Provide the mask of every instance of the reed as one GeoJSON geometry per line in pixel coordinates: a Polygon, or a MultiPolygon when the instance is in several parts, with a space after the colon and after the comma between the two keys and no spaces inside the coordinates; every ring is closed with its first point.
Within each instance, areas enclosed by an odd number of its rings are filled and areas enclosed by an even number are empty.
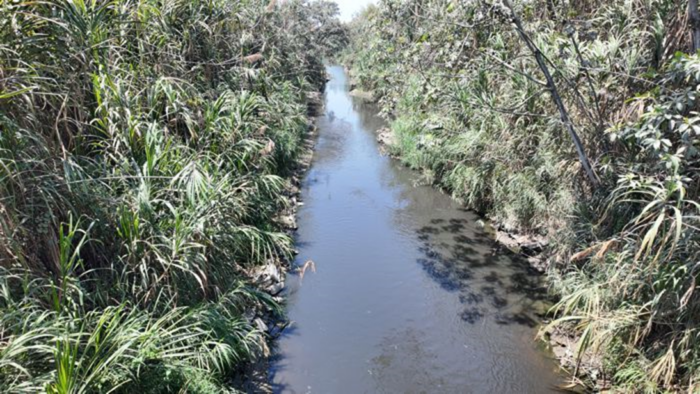
{"type": "Polygon", "coordinates": [[[344,32],[335,18],[338,10],[326,2],[289,1],[279,4],[256,1],[204,0],[150,1],[49,0],[0,2],[0,285],[0,391],[36,393],[149,392],[233,392],[231,382],[248,360],[266,352],[265,336],[246,318],[247,312],[276,307],[270,297],[255,289],[246,275],[250,268],[265,262],[282,260],[291,254],[291,241],[272,220],[287,203],[282,191],[302,147],[300,143],[308,128],[307,96],[324,85],[322,58],[343,42],[344,32]]]}

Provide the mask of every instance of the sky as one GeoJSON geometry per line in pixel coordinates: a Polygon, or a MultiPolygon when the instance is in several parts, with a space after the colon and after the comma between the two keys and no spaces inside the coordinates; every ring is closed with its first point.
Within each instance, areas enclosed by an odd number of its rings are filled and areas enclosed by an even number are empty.
{"type": "Polygon", "coordinates": [[[367,5],[371,4],[376,2],[376,0],[333,0],[339,5],[341,13],[340,17],[342,21],[348,21],[352,19],[353,15],[359,11],[367,5]]]}

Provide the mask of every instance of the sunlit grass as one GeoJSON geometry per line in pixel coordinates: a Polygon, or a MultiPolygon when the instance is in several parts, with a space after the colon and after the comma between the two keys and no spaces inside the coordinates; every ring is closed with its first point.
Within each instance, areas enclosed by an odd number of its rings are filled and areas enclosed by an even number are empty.
{"type": "Polygon", "coordinates": [[[283,194],[308,127],[307,95],[325,84],[322,59],[344,44],[345,32],[334,18],[338,9],[326,3],[296,1],[283,4],[224,0],[128,1],[76,1],[0,2],[0,288],[0,391],[33,393],[152,392],[229,392],[231,379],[248,359],[267,353],[264,334],[250,323],[249,311],[276,310],[275,301],[247,284],[247,273],[256,265],[284,260],[292,251],[291,241],[273,220],[288,203],[283,194]]]}

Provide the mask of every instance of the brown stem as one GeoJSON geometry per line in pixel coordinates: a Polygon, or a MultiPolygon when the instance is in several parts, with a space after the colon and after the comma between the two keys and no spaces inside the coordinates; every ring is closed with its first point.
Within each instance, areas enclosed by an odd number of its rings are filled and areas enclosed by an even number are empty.
{"type": "Polygon", "coordinates": [[[698,0],[689,0],[688,5],[688,14],[691,28],[692,36],[692,53],[696,53],[700,48],[700,11],[698,5],[698,0]]]}
{"type": "Polygon", "coordinates": [[[602,132],[604,123],[603,116],[599,102],[599,98],[594,86],[593,82],[587,67],[586,66],[585,61],[577,43],[574,31],[571,35],[571,40],[581,68],[583,70],[587,80],[592,98],[596,107],[596,111],[598,116],[598,131],[602,132]]]}

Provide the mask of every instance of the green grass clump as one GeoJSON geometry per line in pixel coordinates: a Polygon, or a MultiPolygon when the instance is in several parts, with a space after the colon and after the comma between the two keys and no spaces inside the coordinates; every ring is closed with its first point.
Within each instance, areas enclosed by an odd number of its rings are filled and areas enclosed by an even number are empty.
{"type": "Polygon", "coordinates": [[[231,382],[250,359],[267,353],[264,335],[246,317],[249,311],[275,311],[274,301],[249,283],[249,272],[257,265],[286,258],[291,252],[291,241],[273,220],[288,203],[283,193],[309,126],[307,103],[310,95],[324,87],[325,77],[322,57],[332,55],[346,42],[345,30],[335,18],[338,6],[322,1],[268,2],[219,0],[127,1],[72,0],[0,2],[0,342],[0,391],[33,393],[152,392],[232,392],[231,382]]]}

